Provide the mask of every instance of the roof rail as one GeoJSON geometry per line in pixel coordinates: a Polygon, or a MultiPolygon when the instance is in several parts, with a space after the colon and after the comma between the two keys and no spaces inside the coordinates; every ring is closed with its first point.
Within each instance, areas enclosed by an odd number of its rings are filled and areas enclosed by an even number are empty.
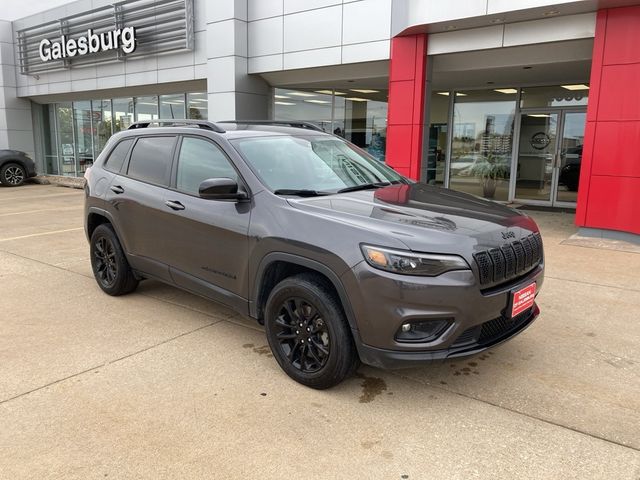
{"type": "Polygon", "coordinates": [[[135,122],[128,127],[128,130],[134,129],[145,128],[152,124],[156,124],[159,126],[171,126],[175,127],[186,126],[195,126],[204,129],[210,130],[219,133],[225,133],[224,129],[214,123],[205,120],[185,119],[156,119],[152,120],[147,120],[135,122]]]}
{"type": "Polygon", "coordinates": [[[218,123],[226,123],[242,125],[242,124],[251,125],[263,125],[286,126],[296,128],[300,128],[324,132],[319,126],[310,122],[298,121],[288,121],[284,120],[280,121],[276,120],[231,120],[229,121],[221,121],[218,123]]]}

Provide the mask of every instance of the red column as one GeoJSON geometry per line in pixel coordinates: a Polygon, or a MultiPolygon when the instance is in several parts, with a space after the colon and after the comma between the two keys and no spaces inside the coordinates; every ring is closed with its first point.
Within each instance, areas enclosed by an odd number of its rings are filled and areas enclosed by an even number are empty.
{"type": "Polygon", "coordinates": [[[413,179],[419,180],[421,168],[422,150],[422,142],[424,126],[425,93],[426,81],[426,58],[427,34],[419,34],[407,36],[392,38],[389,83],[389,96],[387,130],[386,163],[400,173],[413,179]]]}
{"type": "Polygon", "coordinates": [[[576,216],[577,226],[625,231],[640,234],[640,6],[620,8],[605,9],[598,11],[591,74],[590,92],[576,216]]]}

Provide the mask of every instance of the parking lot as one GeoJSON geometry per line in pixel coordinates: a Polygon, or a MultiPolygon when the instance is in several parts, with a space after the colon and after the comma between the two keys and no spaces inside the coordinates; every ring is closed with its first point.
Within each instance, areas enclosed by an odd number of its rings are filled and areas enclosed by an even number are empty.
{"type": "Polygon", "coordinates": [[[143,282],[133,295],[115,298],[103,294],[92,278],[83,226],[83,191],[52,186],[29,185],[19,188],[0,188],[0,478],[154,478],[271,478],[428,479],[513,478],[640,479],[640,252],[599,248],[567,240],[575,231],[570,213],[532,212],[542,229],[547,265],[546,282],[538,298],[542,315],[524,334],[479,356],[393,372],[361,366],[357,376],[328,391],[314,391],[289,380],[270,355],[261,327],[214,303],[152,281],[143,282]]]}

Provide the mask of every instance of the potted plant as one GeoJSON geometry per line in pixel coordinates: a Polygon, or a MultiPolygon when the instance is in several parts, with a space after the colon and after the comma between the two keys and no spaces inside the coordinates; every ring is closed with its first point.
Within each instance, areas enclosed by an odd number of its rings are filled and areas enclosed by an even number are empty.
{"type": "Polygon", "coordinates": [[[507,178],[509,172],[508,165],[502,162],[493,154],[489,153],[484,156],[471,167],[470,172],[472,175],[478,177],[483,187],[483,196],[488,199],[494,199],[496,188],[499,180],[507,178]]]}

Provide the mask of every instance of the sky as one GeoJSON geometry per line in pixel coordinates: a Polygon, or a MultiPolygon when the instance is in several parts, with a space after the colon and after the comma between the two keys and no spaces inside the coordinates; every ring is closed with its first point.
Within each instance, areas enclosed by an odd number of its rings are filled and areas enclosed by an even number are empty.
{"type": "Polygon", "coordinates": [[[7,20],[13,20],[44,11],[63,4],[69,3],[73,0],[28,0],[24,1],[18,0],[0,0],[0,19],[7,20]]]}

